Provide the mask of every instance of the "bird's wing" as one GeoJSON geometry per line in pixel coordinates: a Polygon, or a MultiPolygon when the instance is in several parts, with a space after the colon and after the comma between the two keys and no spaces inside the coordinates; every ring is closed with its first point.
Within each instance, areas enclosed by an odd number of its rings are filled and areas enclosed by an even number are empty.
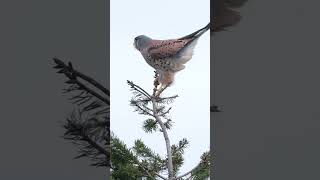
{"type": "Polygon", "coordinates": [[[212,31],[217,32],[225,30],[226,28],[237,24],[241,19],[241,18],[240,14],[236,11],[233,9],[239,8],[244,5],[247,0],[215,0],[211,5],[211,11],[213,12],[213,16],[212,31]]]}
{"type": "Polygon", "coordinates": [[[209,22],[206,26],[186,36],[182,37],[178,39],[166,40],[154,40],[150,47],[148,48],[148,52],[151,56],[152,57],[156,59],[161,59],[178,56],[184,56],[186,49],[193,49],[195,45],[198,38],[204,33],[208,30],[210,29],[210,24],[209,22]]]}
{"type": "Polygon", "coordinates": [[[192,58],[194,49],[196,45],[199,38],[195,38],[197,39],[193,39],[188,42],[183,48],[181,48],[177,54],[175,59],[174,59],[176,63],[180,64],[184,64],[190,60],[192,58]]]}
{"type": "Polygon", "coordinates": [[[181,48],[177,54],[177,56],[175,59],[175,61],[179,64],[184,64],[189,61],[192,57],[193,53],[193,51],[196,45],[198,40],[204,33],[210,29],[211,23],[208,23],[206,26],[189,35],[183,37],[178,39],[179,40],[187,40],[187,42],[183,48],[181,48]]]}
{"type": "Polygon", "coordinates": [[[148,54],[154,59],[165,59],[174,57],[189,41],[190,40],[154,40],[154,41],[147,50],[148,54]]]}

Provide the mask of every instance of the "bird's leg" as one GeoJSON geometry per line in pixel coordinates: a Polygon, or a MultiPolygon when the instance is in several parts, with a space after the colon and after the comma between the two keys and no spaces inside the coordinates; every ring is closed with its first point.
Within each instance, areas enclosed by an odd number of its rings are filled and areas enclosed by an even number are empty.
{"type": "Polygon", "coordinates": [[[153,94],[155,96],[158,89],[157,86],[158,88],[159,82],[157,76],[154,81],[154,85],[153,94]]]}
{"type": "Polygon", "coordinates": [[[156,96],[157,97],[159,97],[162,92],[170,86],[172,82],[169,82],[171,83],[164,85],[162,83],[159,89],[160,90],[156,92],[158,92],[156,96]]]}
{"type": "Polygon", "coordinates": [[[154,91],[154,95],[157,99],[160,95],[163,84],[160,84],[159,88],[156,88],[155,86],[154,91]]]}
{"type": "Polygon", "coordinates": [[[161,93],[162,92],[166,89],[172,84],[170,83],[166,85],[163,85],[165,86],[161,89],[161,93]]]}
{"type": "Polygon", "coordinates": [[[157,88],[160,83],[159,82],[158,77],[158,73],[155,71],[154,70],[155,74],[154,79],[155,77],[154,84],[153,95],[156,96],[156,91],[157,93],[158,88],[157,88]]]}

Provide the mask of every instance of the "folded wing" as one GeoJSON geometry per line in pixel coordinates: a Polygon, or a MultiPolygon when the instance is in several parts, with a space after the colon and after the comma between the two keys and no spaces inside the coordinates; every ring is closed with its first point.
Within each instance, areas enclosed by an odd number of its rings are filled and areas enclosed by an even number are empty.
{"type": "Polygon", "coordinates": [[[155,59],[165,59],[173,57],[186,45],[189,40],[154,40],[154,42],[147,50],[151,57],[155,59]]]}

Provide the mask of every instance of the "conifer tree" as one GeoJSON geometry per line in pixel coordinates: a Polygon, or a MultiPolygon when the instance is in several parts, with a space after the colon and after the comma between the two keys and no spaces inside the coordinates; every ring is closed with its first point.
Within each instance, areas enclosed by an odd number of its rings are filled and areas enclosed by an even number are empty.
{"type": "Polygon", "coordinates": [[[134,143],[134,147],[129,147],[114,134],[110,130],[110,103],[109,99],[110,95],[110,91],[103,86],[94,79],[73,68],[72,63],[65,64],[62,60],[54,57],[55,67],[59,74],[63,74],[68,80],[64,83],[68,86],[63,92],[71,95],[70,99],[76,106],[76,110],[64,122],[63,127],[65,131],[63,138],[75,144],[78,150],[78,155],[74,158],[88,158],[91,162],[92,166],[111,168],[111,180],[135,180],[144,177],[150,180],[158,179],[171,180],[184,180],[188,179],[203,180],[209,177],[210,164],[214,157],[210,156],[210,152],[204,152],[199,159],[199,163],[194,168],[187,172],[181,173],[179,171],[184,162],[183,154],[189,143],[187,139],[182,139],[176,144],[171,144],[170,139],[167,132],[171,129],[173,120],[168,116],[172,107],[168,107],[178,96],[176,95],[168,97],[155,97],[156,88],[151,95],[145,90],[131,81],[126,81],[133,93],[133,97],[130,101],[130,105],[140,114],[149,118],[144,119],[143,130],[147,133],[162,132],[166,145],[166,157],[162,157],[145,144],[142,139],[137,139],[134,143]]]}
{"type": "MultiPolygon", "coordinates": [[[[131,157],[133,165],[134,164],[142,173],[133,178],[146,177],[152,179],[175,180],[194,179],[203,180],[209,177],[210,161],[210,152],[204,152],[202,156],[199,159],[199,164],[189,171],[184,173],[180,173],[180,169],[184,163],[184,154],[185,150],[189,145],[189,141],[184,138],[175,144],[171,144],[168,132],[171,129],[173,120],[168,116],[172,107],[168,107],[179,95],[175,95],[167,97],[156,96],[157,88],[157,81],[155,81],[152,95],[132,81],[127,81],[128,84],[133,94],[130,104],[134,109],[138,113],[144,118],[143,129],[146,133],[162,132],[166,146],[166,156],[162,157],[150,148],[139,139],[135,141],[134,146],[127,152],[125,157],[131,157]]],[[[122,179],[114,175],[114,171],[112,175],[114,179],[122,179]]],[[[124,147],[128,150],[128,148],[122,143],[122,148],[124,147]]],[[[112,148],[112,157],[114,154],[114,148],[112,148]]],[[[157,73],[154,77],[157,78],[157,73]]],[[[116,162],[116,159],[112,160],[116,162]]]]}

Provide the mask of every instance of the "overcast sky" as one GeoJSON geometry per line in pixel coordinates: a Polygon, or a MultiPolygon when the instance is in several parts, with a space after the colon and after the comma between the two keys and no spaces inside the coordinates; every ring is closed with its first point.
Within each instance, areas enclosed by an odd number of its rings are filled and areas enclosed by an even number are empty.
{"type": "MultiPolygon", "coordinates": [[[[155,39],[164,39],[177,38],[191,33],[205,26],[210,20],[209,0],[165,0],[161,1],[139,0],[134,1],[126,0],[111,0],[111,4],[110,57],[111,74],[110,85],[112,94],[111,117],[111,128],[113,132],[127,144],[131,147],[136,139],[141,139],[154,150],[162,155],[165,155],[165,143],[163,137],[159,132],[152,134],[146,134],[142,129],[142,122],[147,118],[137,114],[129,104],[132,94],[129,90],[126,80],[132,81],[151,93],[153,86],[153,81],[154,71],[145,61],[139,52],[134,49],[133,44],[134,37],[143,34],[155,39]]],[[[202,153],[209,150],[210,144],[210,114],[209,109],[210,103],[210,79],[209,75],[210,65],[210,42],[209,31],[200,38],[195,49],[193,58],[186,65],[186,69],[177,74],[175,83],[163,95],[173,95],[178,94],[179,98],[172,104],[173,108],[171,112],[171,116],[174,123],[173,129],[169,133],[172,144],[175,144],[183,138],[187,138],[191,142],[185,153],[185,164],[182,169],[183,172],[195,166],[198,162],[202,153]]]]}

